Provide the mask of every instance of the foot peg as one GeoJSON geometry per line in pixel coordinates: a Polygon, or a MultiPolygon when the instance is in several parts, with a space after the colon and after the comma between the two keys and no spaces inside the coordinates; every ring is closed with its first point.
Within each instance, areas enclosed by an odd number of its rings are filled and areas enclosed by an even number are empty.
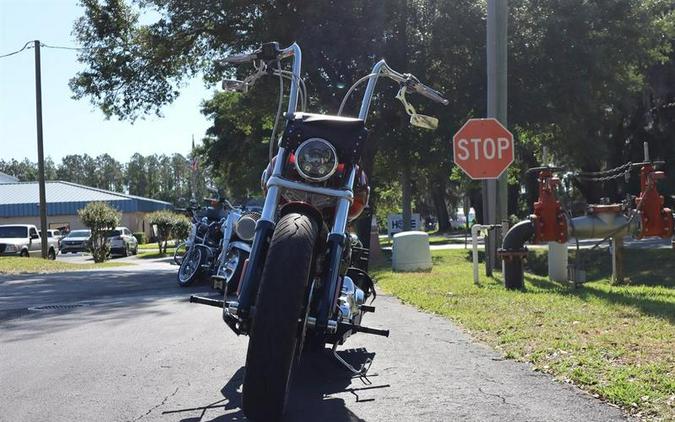
{"type": "Polygon", "coordinates": [[[202,304],[216,307],[223,308],[224,304],[224,301],[215,299],[213,299],[197,296],[191,295],[188,302],[202,304]]]}
{"type": "Polygon", "coordinates": [[[338,333],[343,333],[351,330],[354,333],[360,332],[368,334],[377,335],[387,337],[389,337],[389,330],[386,330],[371,328],[359,325],[354,325],[349,323],[339,322],[338,325],[338,333]]]}
{"type": "Polygon", "coordinates": [[[359,305],[359,309],[363,312],[368,312],[373,313],[375,312],[375,308],[376,307],[363,304],[361,305],[359,305]]]}

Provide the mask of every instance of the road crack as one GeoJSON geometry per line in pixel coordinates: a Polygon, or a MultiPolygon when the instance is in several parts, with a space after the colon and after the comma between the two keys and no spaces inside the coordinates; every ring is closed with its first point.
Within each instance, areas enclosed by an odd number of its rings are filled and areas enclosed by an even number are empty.
{"type": "Polygon", "coordinates": [[[493,393],[489,393],[482,390],[482,387],[480,387],[479,386],[478,391],[486,395],[500,398],[501,399],[503,404],[507,404],[506,400],[507,399],[499,394],[493,393]]]}
{"type": "Polygon", "coordinates": [[[180,387],[177,387],[175,391],[165,397],[164,398],[161,403],[155,406],[150,409],[144,414],[132,420],[134,421],[131,422],[135,422],[147,416],[153,411],[162,406],[172,397],[176,395],[180,387]]]}

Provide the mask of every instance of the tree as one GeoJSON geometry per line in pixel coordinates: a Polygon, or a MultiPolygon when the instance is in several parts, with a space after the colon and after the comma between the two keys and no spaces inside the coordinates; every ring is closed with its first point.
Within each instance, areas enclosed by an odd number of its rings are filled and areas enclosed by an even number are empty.
{"type": "Polygon", "coordinates": [[[162,255],[166,254],[168,241],[172,235],[177,239],[182,240],[188,237],[192,222],[186,216],[168,211],[162,210],[160,211],[156,211],[148,215],[148,221],[157,228],[157,240],[160,254],[162,255]]]}
{"type": "Polygon", "coordinates": [[[126,167],[126,178],[129,194],[140,196],[146,196],[147,190],[147,178],[145,162],[145,157],[138,153],[132,155],[126,167]]]}
{"type": "MultiPolygon", "coordinates": [[[[229,0],[225,7],[217,0],[187,2],[156,0],[128,4],[121,0],[84,0],[85,14],[77,23],[74,32],[84,47],[79,56],[86,68],[70,82],[77,98],[87,97],[107,114],[132,120],[145,113],[157,113],[176,98],[181,82],[201,72],[209,84],[228,74],[242,76],[251,69],[222,68],[216,60],[229,53],[253,50],[265,41],[276,40],[284,45],[297,40],[303,48],[304,74],[310,94],[309,105],[313,112],[334,112],[345,89],[383,55],[394,68],[413,73],[447,95],[451,104],[444,108],[424,100],[415,101],[418,111],[438,116],[442,124],[436,133],[424,133],[401,124],[407,117],[391,99],[397,88],[381,82],[369,123],[372,132],[361,163],[374,187],[391,185],[395,179],[405,178],[406,198],[425,198],[416,192],[431,191],[437,214],[442,215],[448,193],[447,182],[453,168],[448,138],[467,118],[485,116],[485,2],[462,0],[395,0],[374,3],[363,0],[346,0],[338,2],[276,2],[229,0]],[[159,19],[149,24],[141,24],[138,12],[152,9],[159,19]]],[[[595,170],[638,158],[641,138],[655,141],[660,151],[673,152],[668,143],[669,95],[663,96],[651,76],[657,66],[672,63],[675,18],[671,0],[601,0],[597,1],[515,0],[510,3],[509,73],[509,122],[517,137],[523,170],[535,161],[544,143],[561,163],[573,169],[595,170]]],[[[199,153],[211,176],[235,195],[243,197],[257,191],[258,176],[264,166],[274,109],[269,100],[276,97],[276,81],[268,80],[245,95],[218,95],[206,103],[203,111],[215,121],[199,153]]],[[[356,100],[347,106],[347,113],[354,113],[356,100]]]]}
{"type": "Polygon", "coordinates": [[[91,230],[91,252],[96,263],[104,262],[107,258],[110,252],[110,247],[107,238],[107,233],[118,225],[121,218],[120,213],[105,202],[90,202],[83,208],[78,211],[78,215],[83,224],[91,230]]]}
{"type": "Polygon", "coordinates": [[[150,224],[156,227],[156,233],[159,249],[159,253],[162,255],[166,254],[167,244],[169,239],[175,222],[174,213],[168,211],[163,210],[159,211],[156,211],[148,215],[148,220],[150,224]]]}

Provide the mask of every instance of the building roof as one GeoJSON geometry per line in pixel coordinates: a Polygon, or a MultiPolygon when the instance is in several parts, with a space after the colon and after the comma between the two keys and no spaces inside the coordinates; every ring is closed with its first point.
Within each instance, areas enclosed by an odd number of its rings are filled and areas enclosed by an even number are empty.
{"type": "MultiPolygon", "coordinates": [[[[123,212],[148,211],[173,208],[171,203],[100,189],[63,181],[48,181],[45,185],[46,189],[47,211],[48,215],[70,215],[75,214],[89,202],[103,201],[123,212]]],[[[0,217],[39,216],[39,182],[14,182],[12,183],[0,183],[0,217]]]]}
{"type": "Polygon", "coordinates": [[[19,179],[15,177],[2,172],[0,172],[0,183],[10,183],[17,182],[20,180],[19,179]]]}

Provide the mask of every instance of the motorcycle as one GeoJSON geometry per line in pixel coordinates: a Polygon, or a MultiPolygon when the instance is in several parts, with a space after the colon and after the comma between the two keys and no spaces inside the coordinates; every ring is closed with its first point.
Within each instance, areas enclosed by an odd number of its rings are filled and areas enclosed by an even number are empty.
{"type": "Polygon", "coordinates": [[[223,80],[223,90],[247,92],[258,78],[267,75],[279,76],[282,90],[284,78],[291,81],[285,128],[278,142],[278,151],[263,173],[262,182],[265,198],[262,214],[256,224],[251,251],[240,281],[236,300],[216,300],[192,296],[191,301],[223,308],[223,320],[235,334],[249,336],[243,391],[242,408],[247,417],[255,421],[279,420],[285,411],[293,369],[304,351],[322,351],[328,343],[334,357],[355,375],[365,375],[370,367],[370,360],[356,369],[337,354],[337,347],[357,332],[388,336],[389,330],[371,328],[361,325],[363,315],[376,309],[365,302],[376,295],[373,281],[367,272],[367,253],[347,232],[349,223],[359,217],[369,200],[369,188],[366,175],[359,166],[360,156],[368,133],[365,123],[376,84],[381,76],[399,83],[397,98],[403,103],[413,125],[428,128],[436,128],[438,121],[432,117],[417,114],[404,95],[418,93],[447,106],[448,101],[410,74],[400,74],[381,60],[348,90],[336,116],[306,113],[306,88],[301,76],[301,48],[295,43],[281,50],[278,43],[267,43],[253,53],[231,56],[223,60],[227,64],[253,63],[256,72],[242,81],[223,80]],[[342,117],[342,110],[353,91],[364,81],[368,81],[357,118],[342,117]],[[282,69],[280,61],[291,58],[291,71],[282,69]]]}
{"type": "Polygon", "coordinates": [[[236,288],[244,263],[250,252],[250,243],[256,219],[254,213],[246,213],[241,209],[235,208],[215,190],[211,190],[215,198],[205,200],[212,204],[201,212],[199,208],[191,207],[190,212],[193,224],[190,235],[185,243],[186,251],[182,259],[174,258],[180,265],[178,272],[178,282],[180,286],[186,287],[201,277],[206,277],[210,276],[216,288],[223,289],[226,293],[236,288]]]}
{"type": "Polygon", "coordinates": [[[244,265],[251,251],[251,243],[254,237],[255,231],[255,225],[260,217],[259,213],[248,211],[243,207],[239,209],[233,209],[229,211],[226,218],[222,220],[221,230],[223,235],[217,260],[214,265],[216,269],[215,273],[211,278],[215,289],[222,290],[226,295],[236,292],[244,265]]]}

